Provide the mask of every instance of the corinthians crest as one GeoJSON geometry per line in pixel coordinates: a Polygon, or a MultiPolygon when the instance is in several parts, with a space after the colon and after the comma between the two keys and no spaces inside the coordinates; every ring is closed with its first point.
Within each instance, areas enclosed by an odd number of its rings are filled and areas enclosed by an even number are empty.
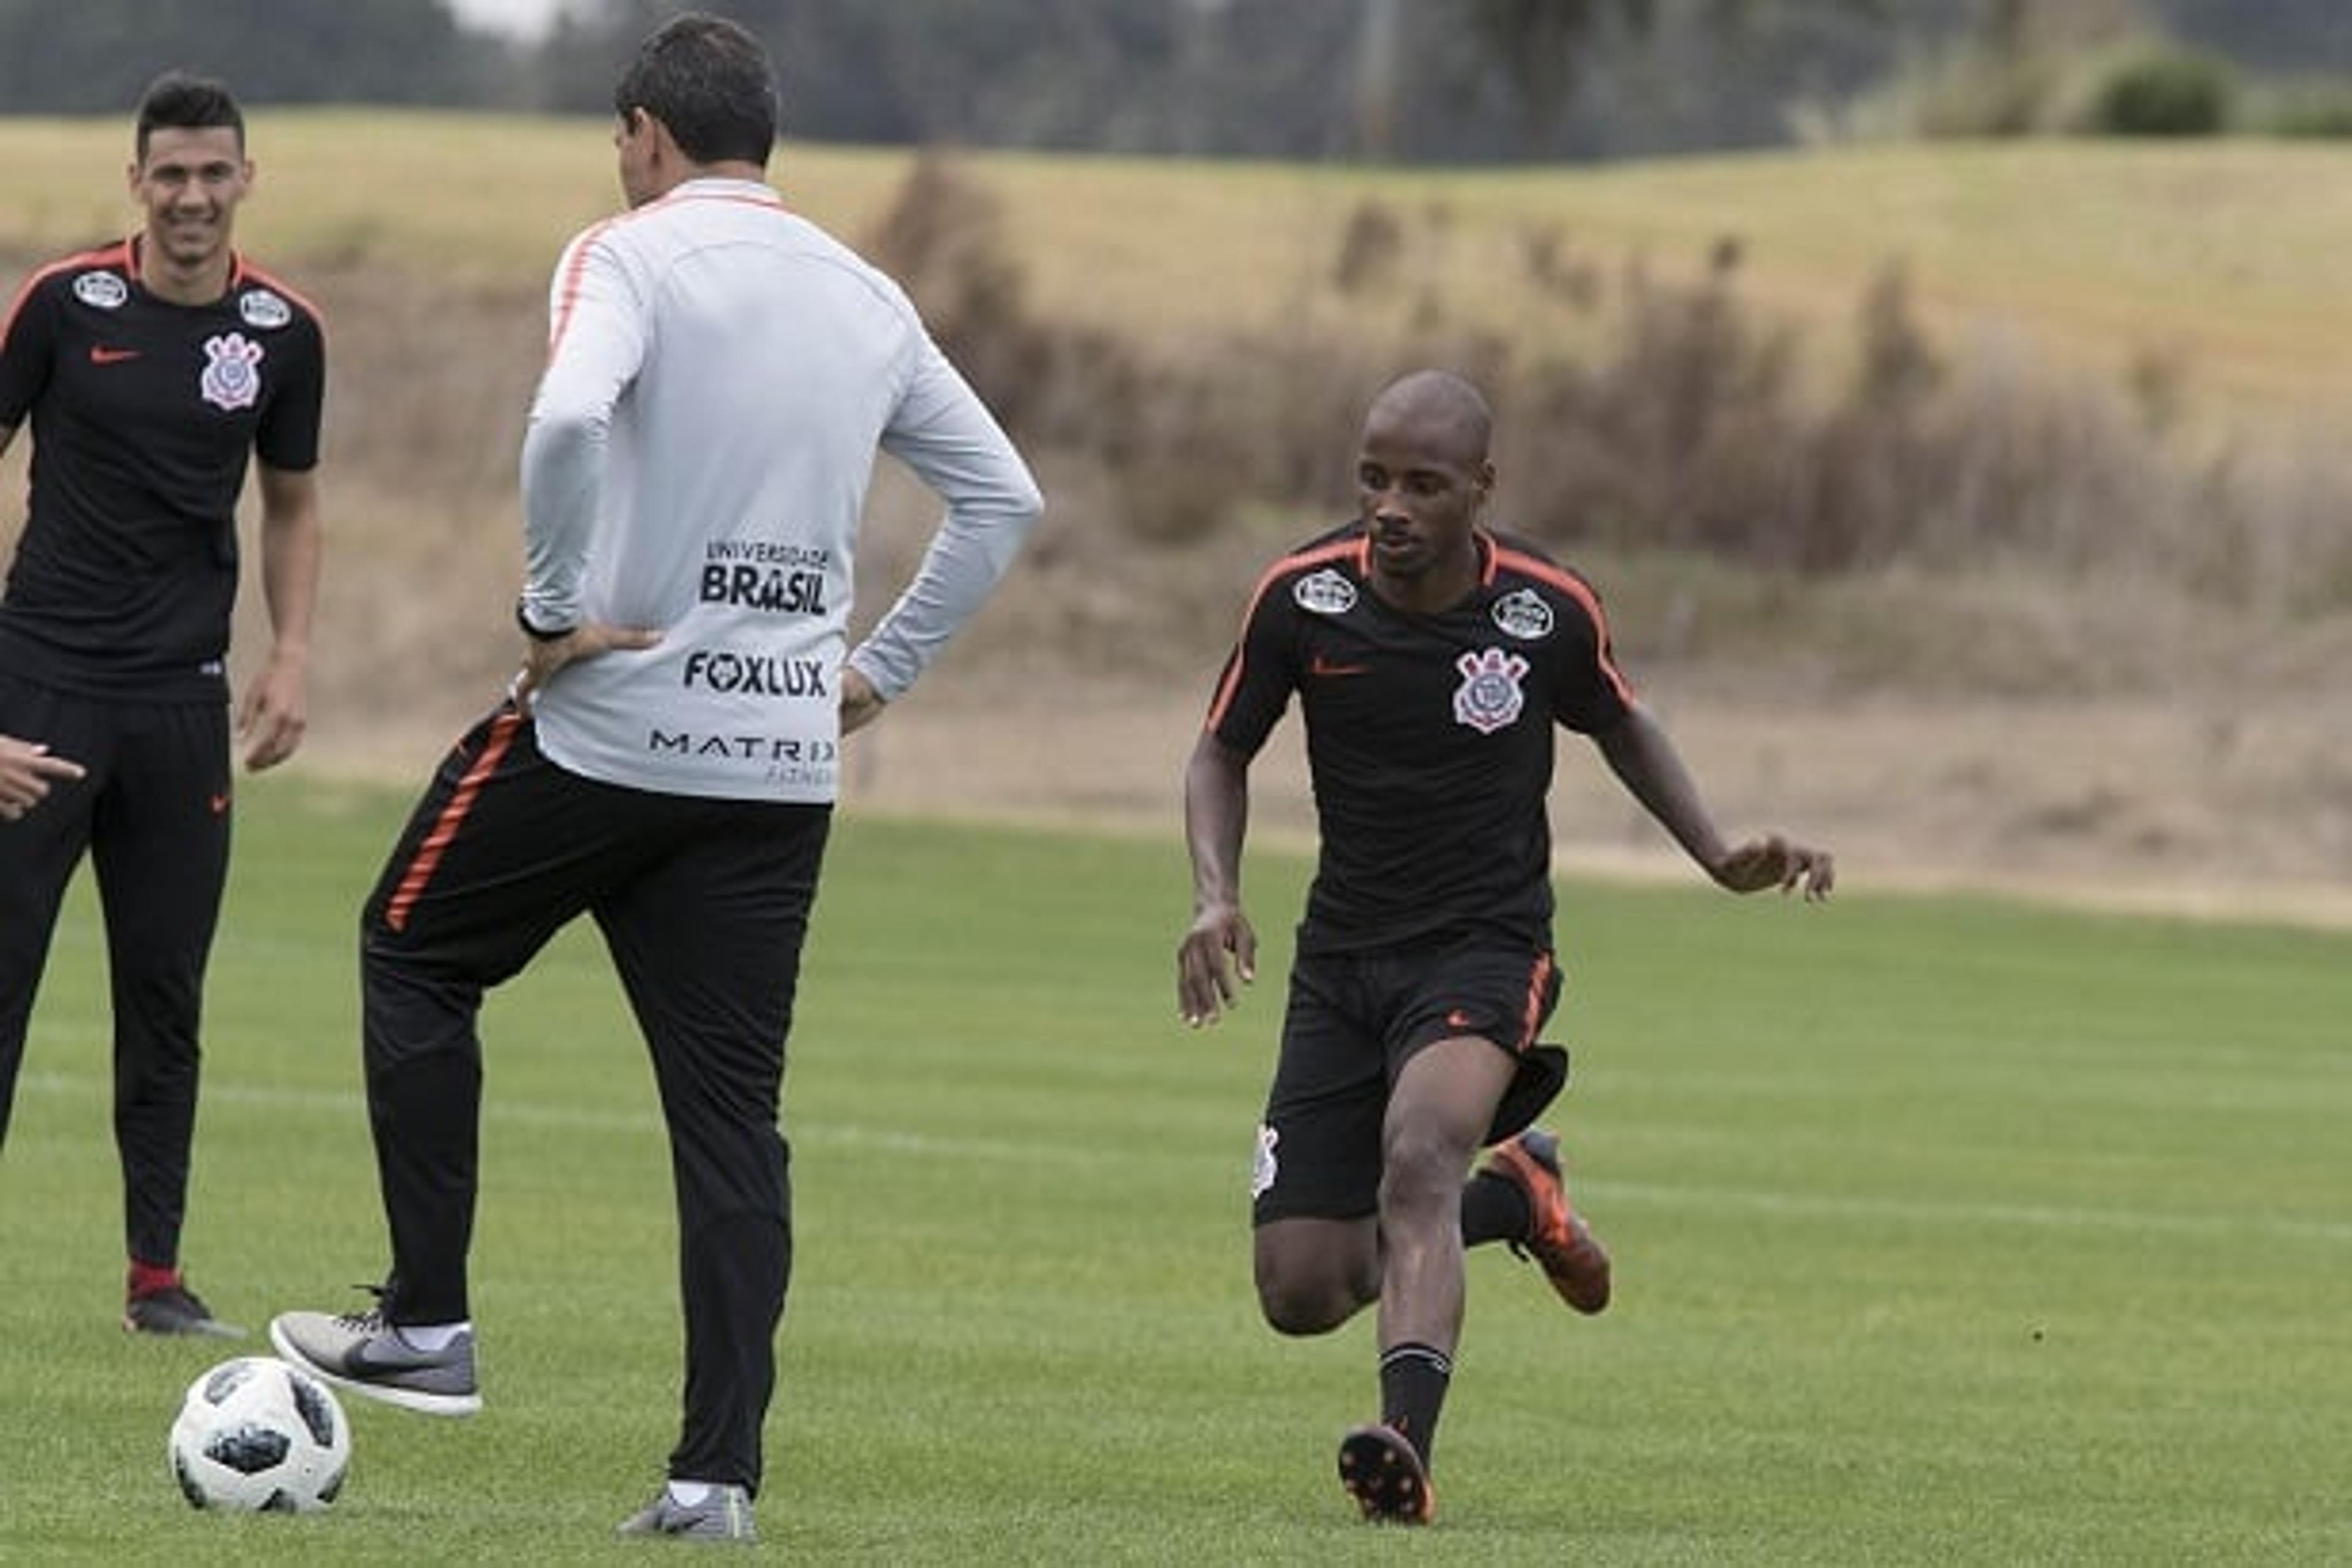
{"type": "Polygon", "coordinates": [[[204,346],[208,360],[200,376],[199,390],[204,400],[227,412],[252,406],[258,399],[261,383],[257,367],[264,356],[264,349],[236,331],[207,339],[204,346]]]}
{"type": "Polygon", "coordinates": [[[1525,702],[1520,682],[1530,667],[1527,658],[1497,647],[1463,653],[1455,662],[1465,679],[1453,697],[1455,721],[1486,735],[1507,727],[1518,718],[1525,702]]]}

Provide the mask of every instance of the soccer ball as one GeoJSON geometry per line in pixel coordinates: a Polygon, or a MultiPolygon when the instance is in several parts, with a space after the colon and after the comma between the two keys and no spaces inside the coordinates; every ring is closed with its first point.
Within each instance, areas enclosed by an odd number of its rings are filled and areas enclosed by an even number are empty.
{"type": "Polygon", "coordinates": [[[344,1480],[351,1447],[346,1417],[330,1390],[320,1380],[285,1362],[268,1357],[245,1357],[221,1363],[191,1384],[169,1436],[167,1450],[173,1475],[192,1507],[242,1511],[295,1512],[321,1510],[333,1500],[344,1480]]]}

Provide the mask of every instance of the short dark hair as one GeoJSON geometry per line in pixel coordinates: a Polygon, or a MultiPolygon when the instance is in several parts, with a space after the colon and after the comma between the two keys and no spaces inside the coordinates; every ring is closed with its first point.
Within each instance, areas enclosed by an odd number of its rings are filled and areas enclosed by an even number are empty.
{"type": "Polygon", "coordinates": [[[625,121],[641,110],[667,126],[683,153],[698,164],[742,160],[765,166],[777,137],[778,98],[768,54],[755,37],[739,24],[721,17],[691,12],[677,16],[646,38],[616,86],[614,109],[625,121]]]}
{"type": "Polygon", "coordinates": [[[245,123],[241,110],[228,89],[219,81],[174,69],[156,78],[142,94],[136,120],[135,156],[143,163],[152,132],[158,129],[203,130],[226,127],[236,132],[240,153],[244,147],[245,123]]]}

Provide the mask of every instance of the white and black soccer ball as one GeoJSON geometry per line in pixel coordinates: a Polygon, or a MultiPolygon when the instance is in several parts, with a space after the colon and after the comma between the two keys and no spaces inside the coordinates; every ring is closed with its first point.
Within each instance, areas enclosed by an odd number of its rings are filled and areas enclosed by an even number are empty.
{"type": "Polygon", "coordinates": [[[166,1447],[172,1472],[192,1507],[242,1511],[304,1512],[323,1510],[334,1500],[345,1479],[351,1449],[349,1426],[341,1408],[325,1384],[284,1361],[259,1356],[227,1360],[202,1374],[189,1386],[166,1447]]]}

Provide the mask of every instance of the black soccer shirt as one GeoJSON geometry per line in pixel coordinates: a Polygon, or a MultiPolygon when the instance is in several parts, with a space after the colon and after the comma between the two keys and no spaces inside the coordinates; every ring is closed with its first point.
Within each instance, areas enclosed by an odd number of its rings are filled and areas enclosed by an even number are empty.
{"type": "Polygon", "coordinates": [[[30,414],[33,443],[27,516],[0,601],[0,662],[23,678],[88,694],[189,701],[220,699],[237,578],[236,510],[252,454],[278,470],[307,471],[318,461],[324,384],[323,329],[314,308],[239,258],[224,297],[205,306],[183,306],[151,294],[141,282],[137,240],[57,261],[26,281],[0,332],[0,424],[17,426],[30,414]]]}
{"type": "Polygon", "coordinates": [[[1553,772],[1555,724],[1586,734],[1609,729],[1628,712],[1634,696],[1613,663],[1599,597],[1584,580],[1519,541],[1480,531],[1478,584],[1462,603],[1438,615],[1406,614],[1371,591],[1368,537],[1353,523],[1309,542],[1276,563],[1259,581],[1213,697],[1207,729],[1224,745],[1254,757],[1297,692],[1303,717],[1320,837],[1319,861],[1297,941],[1302,952],[1362,951],[1483,934],[1549,947],[1553,907],[1547,796],[1553,772]]]}

